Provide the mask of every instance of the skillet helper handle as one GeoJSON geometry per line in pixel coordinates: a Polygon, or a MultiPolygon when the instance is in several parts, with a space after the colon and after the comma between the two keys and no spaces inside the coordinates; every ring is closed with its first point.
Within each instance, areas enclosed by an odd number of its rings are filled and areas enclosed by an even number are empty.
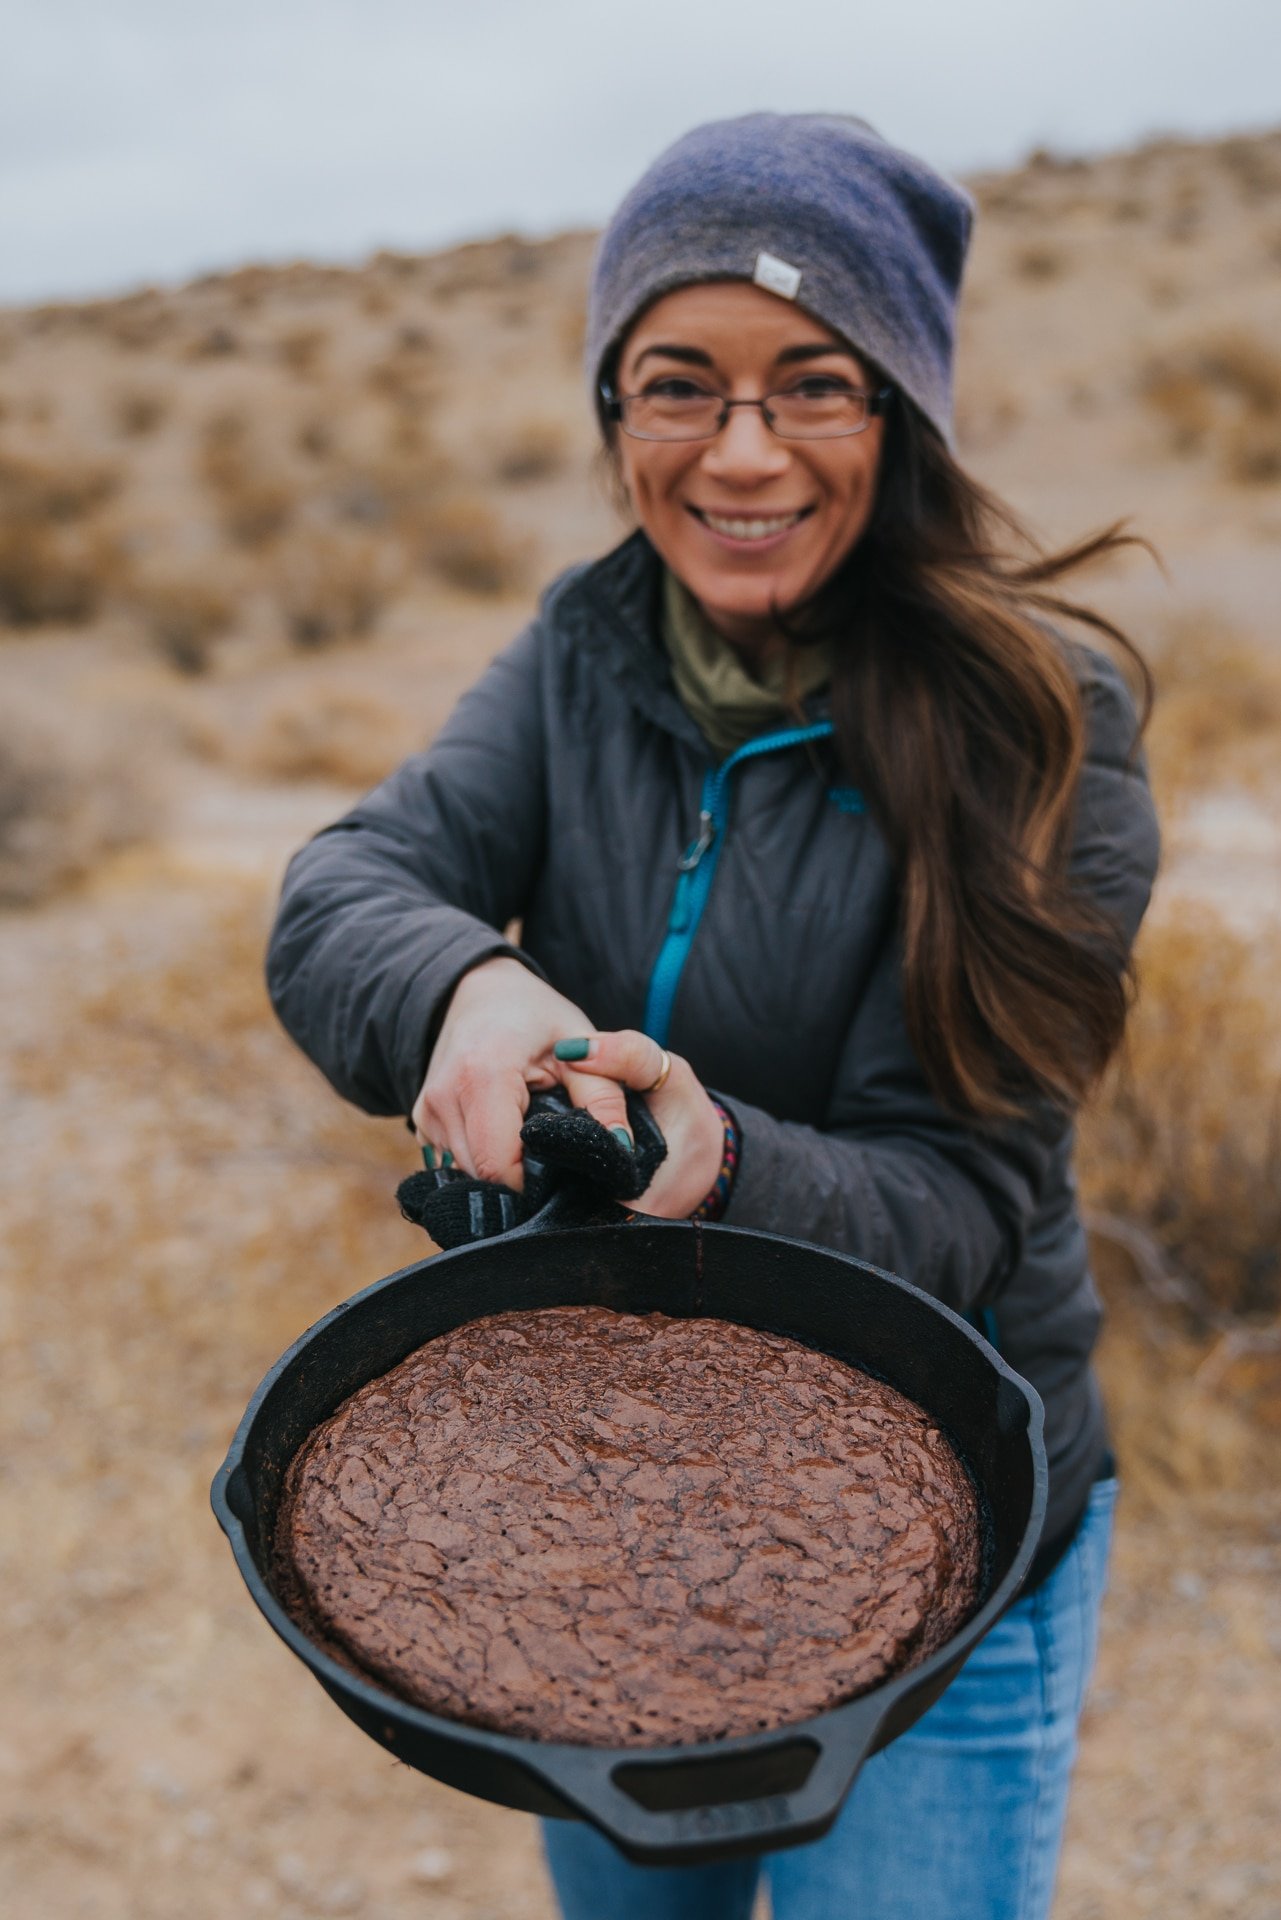
{"type": "Polygon", "coordinates": [[[873,1750],[887,1709],[884,1699],[864,1702],[850,1702],[824,1725],[780,1729],[776,1741],[749,1754],[706,1757],[707,1749],[691,1749],[689,1759],[647,1760],[639,1748],[634,1758],[612,1751],[549,1745],[529,1765],[540,1781],[638,1865],[687,1866],[779,1849],[820,1839],[831,1827],[866,1758],[873,1750]],[[689,1770],[689,1806],[662,1808],[642,1804],[646,1798],[671,1798],[673,1778],[684,1764],[689,1770]],[[742,1779],[753,1773],[800,1785],[759,1788],[740,1798],[721,1797],[734,1792],[731,1771],[738,1768],[742,1779]],[[808,1772],[803,1772],[808,1752],[814,1756],[808,1772]],[[715,1798],[708,1797],[719,1774],[715,1798]]]}
{"type": "Polygon", "coordinates": [[[666,1143],[643,1098],[629,1091],[625,1097],[635,1150],[626,1148],[587,1112],[575,1108],[560,1088],[532,1094],[523,1130],[523,1192],[470,1176],[457,1167],[437,1168],[410,1176],[400,1184],[396,1194],[404,1217],[425,1229],[440,1248],[454,1248],[505,1233],[546,1226],[602,1224],[625,1217],[624,1205],[645,1190],[667,1152],[666,1143]]]}

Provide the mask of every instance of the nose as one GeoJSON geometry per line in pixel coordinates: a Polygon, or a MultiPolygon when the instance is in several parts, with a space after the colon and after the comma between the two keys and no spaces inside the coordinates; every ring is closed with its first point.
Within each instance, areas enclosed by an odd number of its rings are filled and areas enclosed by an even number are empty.
{"type": "Polygon", "coordinates": [[[747,489],[777,478],[787,470],[792,457],[788,448],[768,427],[760,408],[739,406],[731,409],[725,425],[714,439],[706,444],[701,464],[708,477],[728,486],[747,489]]]}

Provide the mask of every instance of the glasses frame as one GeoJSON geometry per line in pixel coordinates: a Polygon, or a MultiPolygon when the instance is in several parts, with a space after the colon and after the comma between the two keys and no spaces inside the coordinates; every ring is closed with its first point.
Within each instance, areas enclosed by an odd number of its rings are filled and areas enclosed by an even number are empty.
{"type": "Polygon", "coordinates": [[[625,417],[625,402],[646,397],[642,394],[620,394],[606,381],[600,381],[599,392],[606,419],[617,423],[628,436],[649,443],[694,443],[715,438],[724,428],[734,407],[758,407],[768,428],[778,439],[791,443],[850,437],[866,431],[873,417],[886,413],[895,391],[890,385],[874,390],[851,388],[848,392],[865,400],[867,404],[865,417],[859,425],[833,433],[797,435],[780,433],[769,406],[769,401],[789,397],[786,391],[774,391],[755,399],[730,399],[720,396],[720,415],[715,426],[710,432],[693,435],[661,435],[638,433],[627,425],[625,417]]]}

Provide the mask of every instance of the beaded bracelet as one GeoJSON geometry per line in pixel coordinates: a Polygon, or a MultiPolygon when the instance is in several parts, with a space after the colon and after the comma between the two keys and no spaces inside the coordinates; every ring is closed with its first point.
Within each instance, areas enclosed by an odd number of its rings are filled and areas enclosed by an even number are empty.
{"type": "Polygon", "coordinates": [[[696,1220],[716,1221],[722,1217],[729,1202],[740,1154],[740,1144],[737,1126],[732,1117],[719,1101],[713,1099],[712,1104],[722,1121],[724,1130],[721,1166],[716,1179],[710,1191],[689,1217],[696,1220]]]}

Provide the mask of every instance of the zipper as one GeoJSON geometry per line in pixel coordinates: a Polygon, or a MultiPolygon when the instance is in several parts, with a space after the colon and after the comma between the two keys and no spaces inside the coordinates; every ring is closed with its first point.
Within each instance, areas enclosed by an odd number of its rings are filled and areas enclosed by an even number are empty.
{"type": "Polygon", "coordinates": [[[723,845],[727,818],[727,790],[731,774],[741,764],[759,756],[831,736],[834,727],[830,721],[823,721],[758,737],[745,743],[706,775],[701,792],[698,832],[678,862],[676,883],[664,939],[651,974],[643,1023],[645,1032],[661,1045],[666,1045],[677,988],[706,904],[723,845]]]}

